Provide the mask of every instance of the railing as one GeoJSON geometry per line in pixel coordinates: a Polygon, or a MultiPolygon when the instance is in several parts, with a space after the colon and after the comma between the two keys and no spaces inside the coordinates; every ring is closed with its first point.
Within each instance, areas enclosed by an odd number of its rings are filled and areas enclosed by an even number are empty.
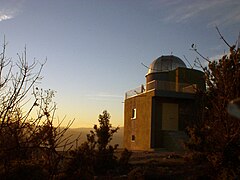
{"type": "Polygon", "coordinates": [[[130,90],[125,93],[125,99],[127,99],[136,95],[138,95],[145,92],[146,90],[146,89],[145,85],[142,85],[134,89],[130,90]]]}
{"type": "Polygon", "coordinates": [[[136,95],[152,90],[172,91],[176,92],[191,93],[196,93],[197,85],[195,84],[180,83],[165,81],[160,81],[154,80],[148,83],[147,83],[146,87],[143,85],[132,90],[126,92],[125,95],[125,99],[127,99],[136,95]]]}

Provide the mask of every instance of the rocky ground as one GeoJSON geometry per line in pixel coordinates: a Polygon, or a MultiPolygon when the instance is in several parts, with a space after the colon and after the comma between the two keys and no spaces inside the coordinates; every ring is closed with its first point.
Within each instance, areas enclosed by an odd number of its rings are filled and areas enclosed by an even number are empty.
{"type": "MultiPolygon", "coordinates": [[[[211,179],[207,175],[209,170],[207,166],[199,165],[190,163],[187,159],[184,153],[169,152],[159,151],[153,151],[149,152],[145,151],[134,151],[130,159],[130,169],[129,173],[120,177],[116,177],[113,179],[134,179],[139,180],[146,179],[150,179],[173,180],[190,180],[211,179]]],[[[113,178],[108,178],[111,179],[113,178]]]]}
{"type": "Polygon", "coordinates": [[[166,152],[133,152],[130,162],[132,166],[132,170],[129,172],[128,177],[130,179],[186,179],[205,179],[208,178],[204,176],[207,167],[202,166],[194,164],[194,165],[187,161],[185,156],[184,153],[166,152]]]}

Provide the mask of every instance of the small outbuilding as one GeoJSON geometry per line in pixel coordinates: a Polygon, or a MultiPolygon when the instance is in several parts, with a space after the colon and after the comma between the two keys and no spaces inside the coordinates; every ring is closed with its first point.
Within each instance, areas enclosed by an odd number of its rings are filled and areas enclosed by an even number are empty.
{"type": "Polygon", "coordinates": [[[162,56],[153,61],[150,65],[146,77],[146,84],[125,93],[124,112],[124,147],[131,150],[152,150],[161,148],[165,148],[171,150],[181,150],[183,147],[183,142],[186,138],[185,129],[188,124],[193,124],[199,115],[199,106],[196,96],[197,89],[205,90],[204,73],[198,70],[187,68],[184,62],[178,57],[171,55],[162,56]]]}

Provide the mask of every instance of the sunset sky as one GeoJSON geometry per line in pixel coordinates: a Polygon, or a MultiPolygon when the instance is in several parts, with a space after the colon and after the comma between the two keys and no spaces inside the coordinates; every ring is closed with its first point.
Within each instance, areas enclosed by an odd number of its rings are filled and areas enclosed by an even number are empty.
{"type": "Polygon", "coordinates": [[[76,119],[72,127],[91,127],[97,122],[98,116],[105,108],[112,115],[111,122],[114,126],[123,126],[123,104],[125,92],[145,83],[145,76],[147,69],[141,63],[148,65],[159,56],[172,54],[181,58],[185,55],[192,65],[197,54],[189,50],[193,42],[202,54],[212,59],[228,51],[228,47],[220,39],[215,27],[216,25],[230,44],[235,44],[240,30],[240,1],[233,0],[137,0],[0,0],[0,41],[2,45],[4,34],[8,43],[6,55],[16,61],[18,53],[23,52],[25,44],[27,46],[28,60],[31,61],[35,58],[41,62],[47,61],[42,73],[43,79],[39,86],[46,89],[52,89],[57,91],[55,99],[58,105],[57,117],[61,118],[66,115],[66,120],[76,119]]]}

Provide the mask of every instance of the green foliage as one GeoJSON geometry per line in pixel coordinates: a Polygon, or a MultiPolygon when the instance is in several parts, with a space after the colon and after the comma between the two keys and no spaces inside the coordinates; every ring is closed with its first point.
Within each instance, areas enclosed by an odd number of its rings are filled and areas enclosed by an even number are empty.
{"type": "Polygon", "coordinates": [[[96,137],[96,144],[97,150],[94,169],[97,174],[106,174],[110,169],[114,169],[116,166],[117,161],[115,160],[117,159],[114,153],[118,146],[117,144],[113,146],[109,144],[112,139],[114,133],[116,133],[119,128],[120,127],[114,128],[113,129],[110,123],[110,114],[105,110],[102,115],[100,114],[98,119],[99,123],[99,127],[96,125],[94,125],[94,132],[92,132],[92,136],[96,137]]]}
{"type": "Polygon", "coordinates": [[[67,164],[65,168],[66,168],[64,180],[65,178],[72,179],[79,179],[81,176],[81,179],[93,179],[94,173],[95,155],[95,149],[93,149],[91,145],[90,147],[88,142],[86,142],[82,144],[78,149],[70,151],[70,154],[71,158],[67,164]]]}
{"type": "Polygon", "coordinates": [[[96,124],[91,132],[87,136],[87,141],[82,144],[78,149],[71,152],[72,159],[69,161],[66,173],[68,177],[77,178],[81,177],[83,179],[88,179],[91,177],[98,175],[106,175],[111,172],[117,171],[122,172],[128,168],[128,162],[131,155],[131,152],[124,150],[119,160],[116,156],[116,152],[118,145],[111,146],[110,143],[114,134],[118,131],[119,128],[113,128],[110,122],[110,115],[107,111],[103,111],[103,114],[100,114],[98,119],[99,123],[99,128],[96,124]]]}
{"type": "Polygon", "coordinates": [[[231,179],[240,174],[240,120],[229,115],[227,111],[227,107],[230,101],[240,97],[240,49],[235,49],[235,46],[232,46],[228,55],[224,55],[221,59],[217,61],[209,62],[208,67],[203,69],[204,70],[207,87],[206,92],[201,92],[200,97],[203,108],[202,111],[203,117],[198,125],[187,128],[190,138],[188,145],[189,148],[193,154],[192,159],[200,159],[194,157],[198,156],[207,161],[219,176],[221,178],[231,179]]]}
{"type": "Polygon", "coordinates": [[[99,128],[96,124],[94,127],[95,132],[94,133],[97,138],[97,146],[99,151],[103,151],[107,149],[112,149],[116,149],[118,145],[114,145],[116,146],[113,148],[109,143],[112,139],[113,134],[117,132],[119,128],[120,127],[114,128],[112,128],[112,126],[109,121],[110,121],[110,114],[105,110],[102,115],[100,113],[99,117],[98,122],[99,120],[99,128]]]}

